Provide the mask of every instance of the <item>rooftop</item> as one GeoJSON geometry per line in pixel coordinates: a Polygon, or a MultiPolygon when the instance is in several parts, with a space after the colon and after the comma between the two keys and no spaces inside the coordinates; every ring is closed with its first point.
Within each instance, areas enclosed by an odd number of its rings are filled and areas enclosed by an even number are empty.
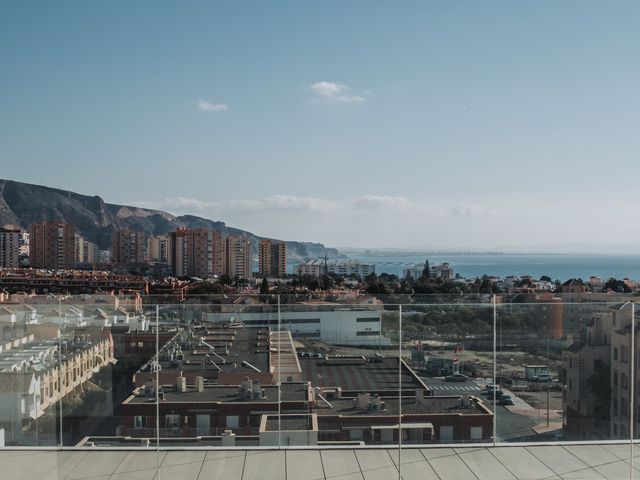
{"type": "MultiPolygon", "coordinates": [[[[239,386],[215,385],[206,385],[202,392],[198,392],[193,385],[187,387],[187,391],[183,392],[176,391],[174,388],[167,388],[163,387],[164,402],[234,402],[247,403],[258,402],[262,403],[267,402],[278,402],[279,397],[282,401],[290,401],[303,402],[307,400],[308,396],[308,385],[305,383],[283,383],[280,394],[278,394],[278,386],[274,385],[264,385],[261,387],[264,392],[264,397],[248,400],[242,399],[239,390],[239,386]]],[[[144,387],[140,387],[125,403],[137,404],[142,403],[155,403],[155,394],[150,397],[143,395],[144,391],[144,387]]]]}
{"type": "MultiPolygon", "coordinates": [[[[324,359],[308,358],[300,358],[300,364],[302,369],[303,379],[312,382],[314,386],[327,387],[341,387],[343,391],[366,392],[397,391],[399,387],[398,357],[385,357],[378,361],[372,361],[360,364],[349,363],[347,359],[343,365],[339,361],[329,364],[324,359]]],[[[428,389],[409,369],[403,367],[401,376],[402,390],[428,389]]]]}
{"type": "MultiPolygon", "coordinates": [[[[463,407],[460,401],[462,397],[450,396],[440,396],[436,397],[426,397],[420,402],[416,402],[415,398],[404,398],[402,401],[402,415],[436,414],[452,414],[456,413],[468,415],[471,414],[492,414],[485,408],[472,401],[469,406],[463,407]]],[[[381,397],[385,405],[385,410],[364,410],[353,406],[353,400],[349,398],[335,399],[329,401],[333,408],[330,408],[326,405],[319,404],[313,411],[320,416],[325,415],[360,416],[385,416],[398,415],[400,402],[398,398],[381,397]]]]}
{"type": "MultiPolygon", "coordinates": [[[[394,479],[401,478],[406,480],[443,479],[493,480],[500,479],[522,480],[545,479],[627,479],[640,476],[640,471],[628,463],[630,451],[629,443],[567,444],[560,445],[479,447],[475,445],[462,445],[454,447],[413,448],[391,449],[360,449],[248,450],[242,449],[220,450],[98,450],[33,451],[0,450],[0,469],[7,478],[101,479],[122,480],[169,478],[176,480],[245,480],[372,479],[394,479]]],[[[640,449],[635,445],[634,456],[640,455],[640,449]]]]}

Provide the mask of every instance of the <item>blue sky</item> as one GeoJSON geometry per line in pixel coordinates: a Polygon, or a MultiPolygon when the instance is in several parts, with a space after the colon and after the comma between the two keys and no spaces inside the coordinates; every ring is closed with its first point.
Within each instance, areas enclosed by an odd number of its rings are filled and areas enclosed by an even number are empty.
{"type": "Polygon", "coordinates": [[[0,177],[48,185],[100,196],[113,203],[129,203],[206,216],[264,235],[362,247],[523,248],[548,244],[634,243],[640,229],[629,218],[639,205],[635,191],[639,173],[640,2],[539,1],[291,2],[43,2],[3,1],[0,12],[0,177]]]}

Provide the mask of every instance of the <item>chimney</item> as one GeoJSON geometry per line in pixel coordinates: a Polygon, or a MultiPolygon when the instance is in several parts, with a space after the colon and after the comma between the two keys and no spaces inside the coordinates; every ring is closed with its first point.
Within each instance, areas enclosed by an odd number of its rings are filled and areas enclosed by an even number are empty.
{"type": "Polygon", "coordinates": [[[196,388],[197,392],[203,392],[204,390],[204,377],[200,376],[196,376],[195,379],[196,384],[196,388]]]}
{"type": "Polygon", "coordinates": [[[176,391],[180,392],[184,392],[183,393],[187,391],[187,386],[186,377],[185,377],[181,375],[176,379],[176,391]]]}
{"type": "Polygon", "coordinates": [[[235,447],[235,435],[232,430],[226,430],[222,433],[221,438],[221,446],[224,447],[235,447]]]}
{"type": "Polygon", "coordinates": [[[368,410],[369,408],[371,397],[370,393],[359,393],[358,396],[358,405],[359,409],[364,410],[368,410]]]}

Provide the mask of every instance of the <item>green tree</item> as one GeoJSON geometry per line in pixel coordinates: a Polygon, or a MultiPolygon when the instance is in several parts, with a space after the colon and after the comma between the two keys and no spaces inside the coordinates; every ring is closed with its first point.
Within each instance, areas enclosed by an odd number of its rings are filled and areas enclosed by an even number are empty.
{"type": "Polygon", "coordinates": [[[262,281],[260,287],[260,294],[263,295],[268,295],[269,293],[269,286],[267,278],[265,276],[262,281]]]}

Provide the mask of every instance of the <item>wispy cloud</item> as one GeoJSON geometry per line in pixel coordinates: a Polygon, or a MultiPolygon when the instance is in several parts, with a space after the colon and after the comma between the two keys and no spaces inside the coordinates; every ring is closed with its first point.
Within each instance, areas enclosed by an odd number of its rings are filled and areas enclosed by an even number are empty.
{"type": "Polygon", "coordinates": [[[351,88],[344,84],[339,82],[320,81],[308,86],[313,95],[311,100],[316,102],[321,101],[349,103],[361,103],[367,100],[366,96],[363,94],[354,93],[351,88]]]}
{"type": "Polygon", "coordinates": [[[461,217],[463,218],[483,216],[494,216],[498,213],[494,210],[488,209],[484,207],[476,205],[464,204],[458,204],[451,207],[449,214],[454,217],[461,217]]]}
{"type": "Polygon", "coordinates": [[[224,215],[239,212],[247,213],[256,212],[287,212],[332,213],[337,214],[350,213],[360,215],[368,213],[403,213],[444,218],[468,218],[497,215],[496,211],[482,206],[467,204],[458,204],[451,206],[443,206],[437,207],[414,201],[401,196],[391,196],[368,194],[342,201],[330,200],[315,197],[279,194],[258,199],[235,199],[222,202],[208,202],[193,198],[185,197],[169,197],[155,202],[143,201],[132,202],[133,205],[147,208],[162,209],[177,213],[204,212],[214,215],[224,215]]]}
{"type": "Polygon", "coordinates": [[[204,100],[198,100],[198,109],[209,112],[218,112],[225,111],[229,109],[228,105],[223,103],[214,103],[204,100]]]}

